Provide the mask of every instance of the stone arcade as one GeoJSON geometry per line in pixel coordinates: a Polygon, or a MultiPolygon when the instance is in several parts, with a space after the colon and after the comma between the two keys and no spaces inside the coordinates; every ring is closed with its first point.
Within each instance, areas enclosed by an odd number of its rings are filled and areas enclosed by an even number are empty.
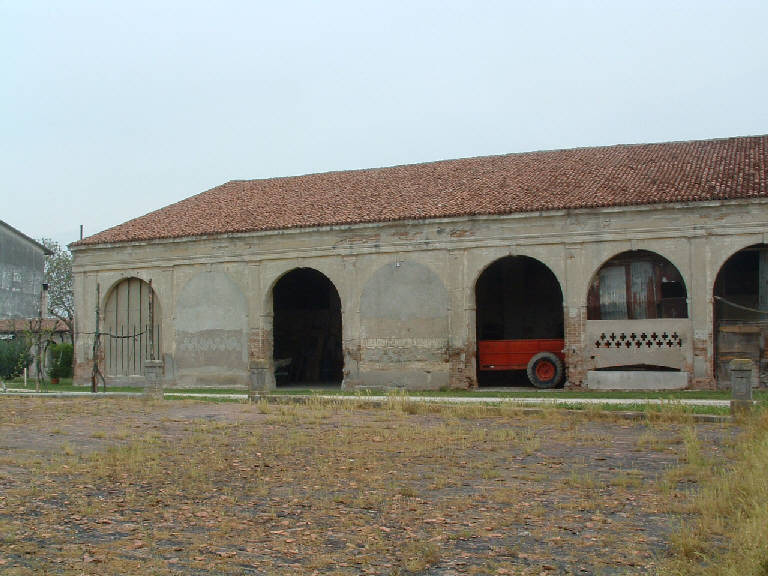
{"type": "Polygon", "coordinates": [[[665,386],[716,387],[730,358],[749,357],[755,362],[754,384],[765,371],[768,297],[768,135],[717,140],[535,152],[376,169],[228,183],[73,244],[77,323],[77,383],[90,382],[97,308],[102,335],[99,361],[108,382],[143,381],[143,363],[151,356],[162,361],[166,386],[245,386],[255,374],[270,387],[293,383],[333,383],[345,386],[463,387],[519,381],[515,375],[479,372],[476,358],[479,339],[563,338],[567,382],[573,386],[621,384],[614,370],[632,370],[638,381],[665,386]]]}

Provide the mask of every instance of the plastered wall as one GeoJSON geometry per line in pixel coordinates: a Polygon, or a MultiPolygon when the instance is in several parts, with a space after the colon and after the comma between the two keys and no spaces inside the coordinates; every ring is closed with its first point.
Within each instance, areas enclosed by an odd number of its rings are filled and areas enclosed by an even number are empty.
{"type": "Polygon", "coordinates": [[[592,277],[606,260],[623,251],[648,250],[664,256],[678,268],[687,287],[689,318],[682,322],[680,332],[686,343],[675,360],[688,375],[691,386],[712,387],[712,290],[717,272],[730,255],[747,246],[768,241],[768,202],[753,200],[610,209],[562,211],[516,215],[360,225],[73,248],[76,307],[77,383],[89,382],[99,286],[99,309],[103,311],[110,289],[127,276],[151,280],[162,309],[161,352],[167,384],[181,386],[246,385],[250,369],[261,368],[272,378],[272,287],[283,274],[297,267],[315,268],[333,283],[341,299],[345,386],[388,385],[414,388],[467,387],[476,383],[475,282],[484,269],[499,258],[518,254],[539,260],[551,270],[562,288],[565,326],[567,377],[570,385],[581,385],[588,370],[599,365],[587,336],[593,332],[586,315],[587,291],[592,277]]]}
{"type": "Polygon", "coordinates": [[[44,264],[44,254],[42,248],[33,242],[26,239],[4,226],[0,226],[0,319],[15,318],[29,318],[38,316],[40,306],[44,264]]]}

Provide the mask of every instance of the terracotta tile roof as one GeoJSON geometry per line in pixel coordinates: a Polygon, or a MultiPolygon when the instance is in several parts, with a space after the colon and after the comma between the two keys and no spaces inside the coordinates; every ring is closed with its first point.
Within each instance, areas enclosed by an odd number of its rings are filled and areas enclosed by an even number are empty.
{"type": "MultiPolygon", "coordinates": [[[[32,330],[36,329],[38,318],[32,318],[28,319],[20,318],[15,319],[0,319],[0,333],[6,333],[23,332],[26,330],[32,330]]],[[[54,318],[44,318],[42,321],[42,327],[44,331],[60,332],[64,332],[68,330],[66,325],[61,320],[54,318]]]]}
{"type": "Polygon", "coordinates": [[[575,208],[588,208],[759,197],[768,197],[768,135],[713,140],[569,149],[472,158],[381,168],[258,180],[232,181],[89,237],[73,245],[83,245],[329,225],[475,215],[505,214],[575,208]]]}

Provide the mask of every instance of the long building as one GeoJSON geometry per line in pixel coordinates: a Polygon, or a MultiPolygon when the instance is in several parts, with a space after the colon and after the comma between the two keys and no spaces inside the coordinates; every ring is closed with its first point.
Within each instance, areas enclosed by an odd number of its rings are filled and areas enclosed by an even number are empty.
{"type": "Polygon", "coordinates": [[[753,359],[755,386],[766,371],[768,291],[768,135],[714,140],[556,150],[263,180],[233,181],[72,244],[77,321],[76,382],[88,382],[96,348],[103,374],[112,382],[142,382],[144,361],[151,357],[162,361],[166,386],[246,386],[250,380],[272,387],[287,384],[330,383],[344,386],[463,387],[520,383],[528,376],[539,385],[698,387],[726,386],[728,361],[736,356],[753,359]],[[99,311],[100,347],[92,346],[99,311]]]}

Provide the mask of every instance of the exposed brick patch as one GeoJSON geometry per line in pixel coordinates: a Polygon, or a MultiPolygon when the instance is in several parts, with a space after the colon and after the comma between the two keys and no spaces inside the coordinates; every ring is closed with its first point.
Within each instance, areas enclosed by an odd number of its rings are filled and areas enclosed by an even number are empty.
{"type": "Polygon", "coordinates": [[[249,365],[253,366],[270,361],[272,353],[272,341],[271,332],[266,330],[251,330],[248,341],[248,349],[249,365]]]}
{"type": "Polygon", "coordinates": [[[565,319],[565,342],[566,376],[568,383],[572,386],[583,386],[588,368],[584,354],[584,346],[583,339],[586,328],[587,313],[586,308],[580,307],[575,317],[571,317],[568,313],[565,319]]]}
{"type": "Polygon", "coordinates": [[[474,357],[474,354],[469,354],[464,348],[451,348],[448,350],[449,372],[449,384],[451,388],[464,389],[472,388],[476,384],[473,380],[470,369],[468,371],[467,360],[470,357],[474,357]]]}
{"type": "Polygon", "coordinates": [[[344,355],[346,359],[356,362],[360,362],[362,359],[362,351],[361,347],[359,343],[355,345],[349,345],[345,344],[344,349],[344,355]]]}

